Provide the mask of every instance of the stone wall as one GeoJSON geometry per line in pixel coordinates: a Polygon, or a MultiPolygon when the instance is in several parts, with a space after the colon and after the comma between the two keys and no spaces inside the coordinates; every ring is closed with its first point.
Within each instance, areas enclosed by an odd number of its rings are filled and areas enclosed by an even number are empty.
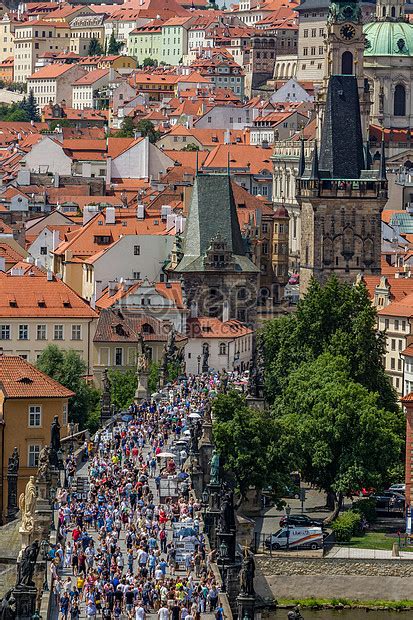
{"type": "Polygon", "coordinates": [[[257,570],[255,583],[257,594],[266,602],[283,599],[303,599],[312,597],[325,599],[344,598],[361,601],[413,599],[413,561],[396,559],[381,560],[310,558],[293,558],[267,557],[257,555],[256,560],[257,570]]]}
{"type": "Polygon", "coordinates": [[[265,576],[276,575],[356,575],[381,576],[408,577],[413,577],[413,561],[394,559],[385,560],[381,559],[370,559],[366,560],[362,559],[332,559],[324,558],[320,559],[298,558],[285,559],[264,557],[256,556],[257,566],[265,576]]]}

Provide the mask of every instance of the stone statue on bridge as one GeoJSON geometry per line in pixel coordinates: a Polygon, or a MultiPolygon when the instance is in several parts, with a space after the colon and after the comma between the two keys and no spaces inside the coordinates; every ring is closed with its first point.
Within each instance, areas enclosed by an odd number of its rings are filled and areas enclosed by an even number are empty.
{"type": "Polygon", "coordinates": [[[19,507],[21,515],[21,524],[20,531],[26,533],[32,533],[34,528],[34,519],[37,495],[34,476],[30,476],[29,480],[26,486],[24,493],[21,493],[19,500],[19,507]]]}

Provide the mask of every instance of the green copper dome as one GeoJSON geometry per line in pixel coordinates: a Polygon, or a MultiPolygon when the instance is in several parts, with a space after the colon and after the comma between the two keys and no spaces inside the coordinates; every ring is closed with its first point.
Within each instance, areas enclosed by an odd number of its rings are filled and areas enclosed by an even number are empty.
{"type": "Polygon", "coordinates": [[[364,53],[365,57],[376,56],[413,56],[413,24],[402,21],[379,21],[366,24],[363,29],[366,37],[366,47],[364,53]]]}

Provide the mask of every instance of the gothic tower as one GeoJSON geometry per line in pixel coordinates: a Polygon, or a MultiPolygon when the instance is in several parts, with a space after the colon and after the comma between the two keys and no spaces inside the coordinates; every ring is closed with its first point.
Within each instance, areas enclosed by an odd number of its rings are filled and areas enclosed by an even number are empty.
{"type": "Polygon", "coordinates": [[[316,143],[312,159],[308,166],[302,163],[300,176],[297,182],[297,197],[301,212],[301,243],[300,294],[305,294],[312,276],[323,283],[333,273],[346,282],[354,282],[358,273],[380,274],[381,246],[381,214],[387,199],[387,184],[384,149],[382,142],[381,163],[379,170],[371,170],[363,135],[357,66],[357,52],[360,48],[360,41],[356,41],[360,32],[357,23],[357,11],[351,3],[351,14],[345,10],[349,3],[340,3],[340,8],[332,11],[330,39],[333,43],[329,63],[332,73],[327,79],[319,154],[316,143]]]}
{"type": "Polygon", "coordinates": [[[327,31],[325,42],[327,61],[325,65],[325,73],[323,83],[318,95],[318,101],[316,102],[318,122],[318,139],[320,139],[326,100],[328,82],[331,75],[350,75],[356,78],[359,94],[363,140],[367,137],[370,108],[370,95],[367,81],[363,74],[363,57],[365,45],[365,38],[363,32],[362,12],[358,0],[335,0],[330,5],[327,21],[327,31]]]}

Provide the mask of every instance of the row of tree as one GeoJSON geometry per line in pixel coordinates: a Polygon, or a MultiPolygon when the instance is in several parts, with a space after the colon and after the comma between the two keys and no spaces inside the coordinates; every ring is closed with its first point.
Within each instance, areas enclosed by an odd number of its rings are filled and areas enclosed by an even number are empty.
{"type": "Polygon", "coordinates": [[[341,283],[333,276],[324,287],[313,281],[306,296],[299,304],[296,313],[266,323],[260,335],[264,356],[266,397],[271,406],[270,411],[263,412],[249,408],[241,394],[220,395],[216,400],[214,434],[217,447],[221,451],[226,468],[235,476],[241,497],[245,497],[250,486],[272,488],[275,495],[281,498],[291,471],[299,470],[304,479],[326,492],[328,505],[337,515],[344,496],[350,495],[364,487],[384,488],[390,481],[403,480],[403,463],[405,423],[395,393],[384,371],[385,336],[376,330],[376,312],[369,300],[367,289],[363,284],[352,286],[341,283]]]}

